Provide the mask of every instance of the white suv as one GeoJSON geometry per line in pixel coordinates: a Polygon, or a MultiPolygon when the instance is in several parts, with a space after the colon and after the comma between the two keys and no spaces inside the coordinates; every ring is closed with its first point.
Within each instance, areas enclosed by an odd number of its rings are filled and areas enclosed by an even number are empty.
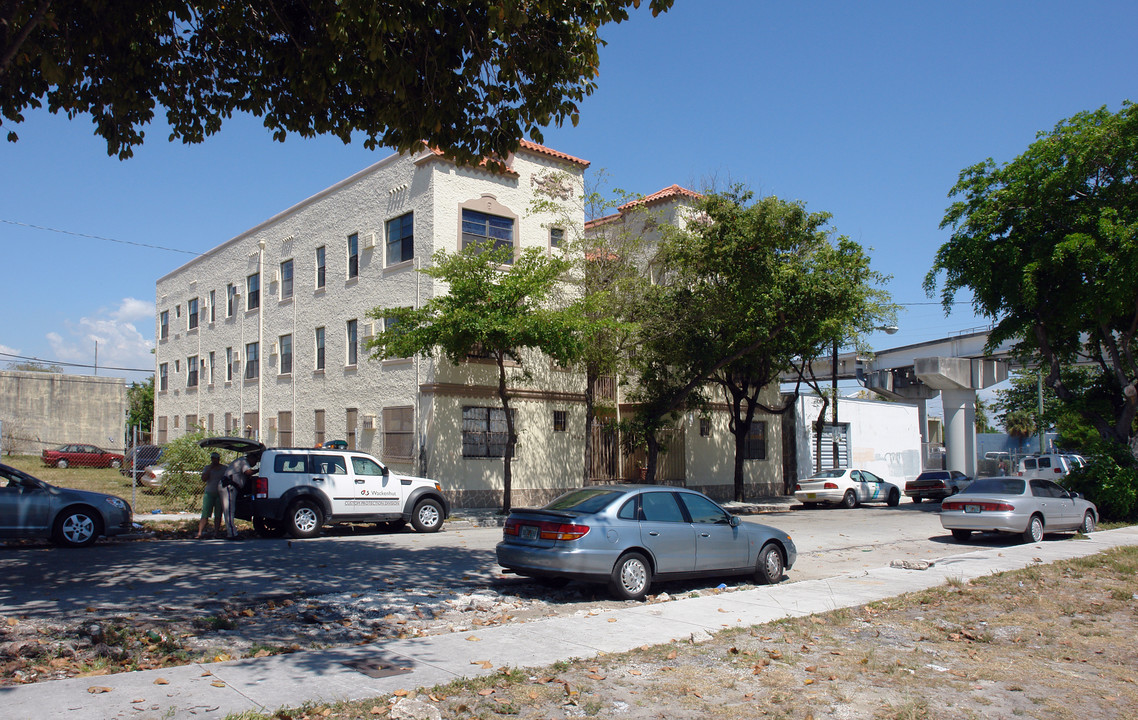
{"type": "Polygon", "coordinates": [[[1023,458],[1019,463],[1018,475],[1029,479],[1036,478],[1048,479],[1056,481],[1067,475],[1070,471],[1085,465],[1085,461],[1080,455],[1070,454],[1046,454],[1037,456],[1023,458]]]}
{"type": "Polygon", "coordinates": [[[321,448],[268,448],[254,440],[232,437],[217,437],[201,440],[201,447],[221,448],[246,454],[251,465],[257,467],[250,486],[242,489],[234,516],[252,521],[259,534],[268,538],[286,533],[295,538],[315,538],[324,524],[349,522],[382,524],[396,529],[409,521],[418,532],[437,532],[449,514],[449,506],[438,483],[432,480],[392,473],[382,462],[363,452],[321,448]]]}

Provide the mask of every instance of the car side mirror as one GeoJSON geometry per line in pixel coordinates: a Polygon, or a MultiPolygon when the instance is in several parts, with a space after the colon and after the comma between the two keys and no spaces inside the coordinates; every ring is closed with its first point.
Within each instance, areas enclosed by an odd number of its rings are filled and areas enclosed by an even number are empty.
{"type": "Polygon", "coordinates": [[[730,518],[730,527],[737,527],[741,524],[741,519],[737,516],[732,515],[730,518]]]}

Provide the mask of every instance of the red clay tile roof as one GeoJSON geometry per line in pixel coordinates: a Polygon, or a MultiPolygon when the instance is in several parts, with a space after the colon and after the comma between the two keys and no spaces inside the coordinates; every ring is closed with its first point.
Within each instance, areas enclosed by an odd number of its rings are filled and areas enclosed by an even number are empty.
{"type": "Polygon", "coordinates": [[[521,140],[521,148],[537,154],[544,154],[579,166],[584,169],[590,166],[590,161],[581,159],[526,140],[521,140]]]}
{"type": "Polygon", "coordinates": [[[674,184],[642,198],[625,203],[618,208],[619,212],[590,220],[585,223],[586,230],[617,221],[626,213],[633,208],[641,206],[647,206],[668,201],[675,198],[689,198],[696,199],[703,198],[702,194],[692,191],[677,184],[674,184]]]}
{"type": "MultiPolygon", "coordinates": [[[[589,167],[590,162],[523,139],[518,150],[555,158],[578,166],[583,169],[589,167]]],[[[424,159],[436,158],[450,160],[444,152],[434,147],[425,146],[426,150],[433,154],[424,159]]],[[[505,174],[517,177],[517,173],[509,165],[508,160],[505,174]]],[[[487,170],[487,160],[483,159],[477,166],[487,170]]]]}
{"type": "Polygon", "coordinates": [[[678,197],[688,197],[694,199],[698,199],[703,196],[699,193],[692,191],[676,184],[670,186],[637,200],[631,201],[620,206],[619,210],[623,212],[634,207],[641,205],[650,205],[672,199],[678,197]]]}

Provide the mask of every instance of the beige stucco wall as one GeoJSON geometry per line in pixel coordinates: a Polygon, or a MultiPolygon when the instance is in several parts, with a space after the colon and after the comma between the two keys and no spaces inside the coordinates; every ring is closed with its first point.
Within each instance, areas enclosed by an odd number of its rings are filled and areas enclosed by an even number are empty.
{"type": "Polygon", "coordinates": [[[84,443],[97,445],[107,450],[122,452],[127,403],[125,381],[121,378],[20,371],[0,371],[0,415],[3,451],[15,454],[38,454],[44,449],[67,443],[84,443]]]}

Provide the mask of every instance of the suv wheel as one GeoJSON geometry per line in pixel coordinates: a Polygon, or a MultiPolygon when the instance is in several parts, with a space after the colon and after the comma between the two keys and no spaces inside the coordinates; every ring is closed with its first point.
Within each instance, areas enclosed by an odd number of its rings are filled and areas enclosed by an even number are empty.
{"type": "Polygon", "coordinates": [[[323,523],[323,514],[319,506],[311,500],[301,500],[295,502],[291,505],[286,517],[287,532],[294,538],[302,539],[315,537],[319,534],[320,528],[323,523]]]}
{"type": "Polygon", "coordinates": [[[443,525],[443,513],[441,505],[434,499],[426,498],[416,504],[411,517],[411,523],[417,532],[437,532],[443,525]]]}

